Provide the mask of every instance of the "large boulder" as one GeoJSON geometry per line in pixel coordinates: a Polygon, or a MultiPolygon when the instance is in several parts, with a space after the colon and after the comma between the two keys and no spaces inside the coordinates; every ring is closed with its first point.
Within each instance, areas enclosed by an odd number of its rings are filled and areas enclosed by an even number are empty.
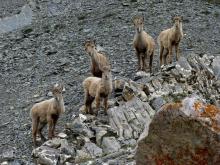
{"type": "Polygon", "coordinates": [[[145,131],[139,140],[137,148],[135,157],[137,165],[150,164],[216,164],[220,163],[220,117],[220,109],[214,105],[210,105],[206,104],[197,97],[191,97],[189,98],[185,98],[182,102],[165,104],[155,115],[152,121],[149,126],[149,129],[146,127],[145,131]]]}

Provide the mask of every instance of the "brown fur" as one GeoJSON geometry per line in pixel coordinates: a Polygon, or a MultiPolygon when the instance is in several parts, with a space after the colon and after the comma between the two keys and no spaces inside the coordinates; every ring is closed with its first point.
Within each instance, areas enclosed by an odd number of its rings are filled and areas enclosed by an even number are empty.
{"type": "Polygon", "coordinates": [[[91,71],[93,75],[93,76],[102,78],[103,67],[105,66],[109,66],[110,67],[109,61],[105,55],[101,53],[100,53],[96,50],[95,43],[94,41],[86,41],[85,44],[85,49],[87,53],[88,53],[91,58],[91,71]]]}
{"type": "Polygon", "coordinates": [[[149,57],[150,57],[149,68],[150,66],[150,72],[152,72],[152,62],[154,53],[155,45],[154,39],[148,34],[144,31],[144,18],[142,17],[136,17],[132,19],[136,30],[136,33],[134,37],[133,44],[133,45],[135,49],[138,60],[138,70],[142,70],[145,71],[146,69],[146,58],[149,57]]]}
{"type": "Polygon", "coordinates": [[[64,104],[62,93],[63,87],[62,85],[57,85],[59,86],[54,86],[52,90],[54,97],[54,98],[37,103],[31,108],[32,128],[32,133],[34,146],[36,146],[36,137],[37,133],[40,135],[41,139],[45,139],[41,132],[44,126],[48,123],[49,128],[48,133],[48,138],[51,139],[54,137],[55,126],[60,114],[63,113],[64,113],[65,109],[64,104]]]}
{"type": "Polygon", "coordinates": [[[109,67],[103,67],[103,71],[102,78],[94,77],[90,77],[86,78],[83,82],[83,86],[85,95],[85,109],[86,113],[94,114],[93,113],[93,111],[91,105],[94,99],[95,99],[96,103],[96,110],[97,108],[96,114],[99,109],[100,105],[100,99],[104,98],[104,108],[106,113],[107,113],[108,105],[108,98],[112,91],[112,81],[110,69],[109,67]]]}
{"type": "Polygon", "coordinates": [[[168,63],[172,63],[172,50],[174,46],[175,48],[176,54],[176,58],[178,61],[179,57],[179,44],[183,36],[182,27],[182,18],[180,17],[174,17],[174,22],[175,22],[172,28],[167,29],[161,32],[158,38],[158,43],[160,46],[160,65],[163,65],[165,60],[166,65],[168,63]],[[164,49],[166,49],[166,52],[163,56],[164,49]],[[169,60],[168,62],[167,55],[169,56],[169,60]]]}

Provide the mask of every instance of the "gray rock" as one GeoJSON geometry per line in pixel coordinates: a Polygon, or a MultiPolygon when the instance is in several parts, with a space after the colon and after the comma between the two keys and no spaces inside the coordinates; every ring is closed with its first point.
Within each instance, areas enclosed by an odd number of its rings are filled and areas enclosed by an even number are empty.
{"type": "Polygon", "coordinates": [[[75,161],[75,163],[82,163],[92,159],[92,157],[89,153],[84,150],[77,150],[75,161]]]}
{"type": "Polygon", "coordinates": [[[35,165],[33,163],[29,163],[22,160],[16,159],[14,160],[9,161],[5,161],[1,163],[0,164],[3,165],[21,165],[26,164],[35,165]]]}
{"type": "Polygon", "coordinates": [[[59,148],[61,145],[61,139],[57,138],[53,138],[52,140],[49,140],[44,143],[43,146],[47,146],[51,148],[59,148]]]}
{"type": "Polygon", "coordinates": [[[213,60],[212,64],[212,68],[216,77],[220,80],[220,56],[216,56],[213,60]]]}
{"type": "Polygon", "coordinates": [[[128,140],[124,140],[120,141],[121,144],[127,147],[135,147],[137,143],[138,142],[134,139],[130,139],[128,140]]]}
{"type": "Polygon", "coordinates": [[[90,138],[93,137],[94,137],[94,133],[89,129],[85,123],[81,122],[80,118],[75,118],[73,122],[68,125],[67,128],[71,130],[74,134],[81,135],[83,135],[90,138]]]}
{"type": "Polygon", "coordinates": [[[84,148],[92,157],[92,158],[101,157],[103,153],[101,148],[100,148],[95,144],[90,142],[86,142],[88,143],[85,143],[84,148]]]}
{"type": "Polygon", "coordinates": [[[107,134],[107,130],[99,127],[95,129],[96,133],[95,136],[96,134],[96,142],[98,146],[101,146],[101,141],[103,137],[103,136],[107,134]]]}
{"type": "Polygon", "coordinates": [[[67,138],[67,134],[63,133],[59,133],[57,136],[60,138],[65,139],[63,138],[67,138]]]}
{"type": "Polygon", "coordinates": [[[140,71],[136,73],[136,76],[141,77],[150,77],[150,73],[147,73],[143,71],[140,71]]]}
{"type": "Polygon", "coordinates": [[[151,81],[151,82],[154,88],[154,89],[159,90],[163,87],[162,86],[161,83],[159,79],[156,78],[151,81]]]}
{"type": "Polygon", "coordinates": [[[39,147],[33,150],[32,153],[33,157],[37,158],[37,162],[40,164],[54,165],[58,163],[59,162],[60,152],[58,149],[50,148],[47,146],[42,146],[40,147],[39,147]]]}
{"type": "Polygon", "coordinates": [[[75,147],[69,144],[68,143],[66,139],[62,139],[60,148],[59,149],[61,154],[73,156],[71,157],[75,157],[76,153],[76,151],[75,147]]]}
{"type": "Polygon", "coordinates": [[[181,56],[178,61],[177,63],[181,66],[180,67],[186,70],[187,70],[191,71],[192,69],[191,65],[189,63],[185,57],[181,56]]]}
{"type": "Polygon", "coordinates": [[[213,55],[209,54],[204,54],[200,60],[207,66],[210,66],[212,62],[215,57],[213,55]]]}
{"type": "Polygon", "coordinates": [[[16,149],[12,147],[8,146],[4,146],[0,147],[0,162],[6,160],[4,161],[8,160],[12,160],[16,157],[15,154],[16,149]]]}
{"type": "Polygon", "coordinates": [[[154,92],[155,90],[153,86],[149,83],[145,84],[146,88],[147,86],[149,93],[148,91],[149,94],[154,92]]]}
{"type": "Polygon", "coordinates": [[[9,162],[5,161],[0,164],[2,165],[9,165],[9,162]]]}
{"type": "Polygon", "coordinates": [[[115,137],[104,137],[102,143],[103,152],[106,154],[114,153],[115,152],[119,151],[119,150],[121,147],[119,143],[116,139],[115,137]]]}
{"type": "Polygon", "coordinates": [[[70,155],[60,154],[60,161],[59,159],[60,164],[63,164],[71,159],[71,156],[70,155]]]}
{"type": "Polygon", "coordinates": [[[167,102],[162,98],[164,97],[158,97],[154,99],[150,102],[150,104],[153,108],[154,109],[157,111],[167,102]]]}
{"type": "Polygon", "coordinates": [[[148,99],[148,98],[145,92],[143,91],[142,91],[137,95],[142,101],[146,102],[148,99]]]}
{"type": "Polygon", "coordinates": [[[125,139],[131,139],[138,138],[138,135],[143,131],[144,127],[144,123],[152,121],[151,120],[151,116],[152,118],[155,113],[155,112],[147,102],[143,102],[139,99],[135,96],[133,99],[118,107],[114,107],[109,109],[107,113],[108,113],[108,115],[111,127],[115,130],[120,138],[125,139]]]}
{"type": "Polygon", "coordinates": [[[61,3],[61,0],[53,0],[54,3],[61,3]]]}
{"type": "Polygon", "coordinates": [[[29,5],[26,5],[22,7],[22,9],[21,13],[10,17],[6,17],[6,18],[0,20],[0,33],[4,33],[9,32],[14,30],[25,26],[30,24],[32,21],[33,12],[29,5]]]}
{"type": "MultiPolygon", "coordinates": [[[[181,74],[182,77],[187,78],[191,75],[191,69],[186,69],[181,66],[178,64],[175,66],[179,74],[181,74]]],[[[187,67],[186,66],[186,68],[187,68],[187,67]]]]}

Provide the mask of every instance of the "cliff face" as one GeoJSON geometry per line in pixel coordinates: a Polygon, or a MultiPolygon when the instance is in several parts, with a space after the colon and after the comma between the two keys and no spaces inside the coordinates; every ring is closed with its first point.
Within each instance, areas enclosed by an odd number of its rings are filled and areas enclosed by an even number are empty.
{"type": "MultiPolygon", "coordinates": [[[[206,53],[208,58],[213,55],[218,56],[220,48],[219,26],[219,5],[209,3],[205,1],[196,1],[184,0],[179,2],[155,0],[147,2],[143,0],[127,0],[121,1],[115,0],[105,1],[93,0],[95,1],[81,0],[43,0],[45,1],[31,0],[24,1],[20,0],[0,0],[0,106],[0,112],[0,145],[6,153],[10,153],[9,158],[17,158],[17,160],[23,160],[29,163],[33,161],[30,154],[32,150],[31,135],[31,121],[29,115],[30,108],[35,103],[50,97],[49,89],[53,83],[60,82],[64,82],[66,90],[64,96],[67,113],[61,117],[58,123],[58,131],[63,130],[65,123],[70,122],[72,114],[79,114],[78,109],[83,103],[83,92],[81,83],[86,77],[90,75],[89,68],[89,61],[83,47],[84,41],[88,38],[95,38],[100,49],[105,51],[112,63],[112,67],[113,77],[123,77],[129,79],[137,80],[139,78],[135,76],[137,60],[132,45],[134,30],[131,19],[134,15],[141,14],[145,15],[145,29],[155,40],[160,31],[168,27],[172,26],[172,15],[182,15],[184,19],[183,24],[183,29],[185,34],[181,47],[181,56],[186,57],[194,53],[198,57],[202,57],[206,53]]],[[[160,77],[151,77],[152,81],[152,85],[145,88],[145,92],[155,90],[155,93],[150,93],[154,98],[149,102],[154,110],[155,110],[166,102],[160,97],[153,96],[159,96],[158,92],[161,86],[160,80],[167,76],[165,70],[163,75],[157,75],[160,77]]],[[[187,90],[197,91],[214,104],[217,97],[212,98],[210,92],[214,92],[214,97],[216,91],[208,87],[210,83],[206,77],[201,77],[194,79],[200,83],[195,83],[193,78],[197,75],[192,74],[192,81],[196,86],[187,90]]],[[[212,67],[215,75],[219,75],[219,66],[217,60],[208,59],[209,67],[212,67]]],[[[155,56],[153,63],[153,70],[156,75],[159,71],[158,62],[158,56],[155,56]]],[[[176,85],[172,85],[172,92],[181,91],[179,84],[182,80],[181,76],[176,85]]],[[[162,92],[165,93],[171,89],[167,84],[171,84],[174,78],[170,78],[162,92]]],[[[148,80],[139,79],[138,81],[147,86],[148,80]]],[[[175,77],[179,76],[177,67],[173,72],[175,77]]],[[[127,86],[124,93],[126,100],[131,97],[126,95],[127,86]]],[[[219,87],[219,83],[215,82],[212,87],[219,87]]],[[[195,62],[192,58],[190,65],[192,67],[195,62]]],[[[154,54],[158,55],[158,48],[154,54]]],[[[205,69],[208,74],[210,69],[205,69]]],[[[145,95],[141,92],[141,96],[145,95]]],[[[139,135],[139,130],[136,136],[139,135]]]]}

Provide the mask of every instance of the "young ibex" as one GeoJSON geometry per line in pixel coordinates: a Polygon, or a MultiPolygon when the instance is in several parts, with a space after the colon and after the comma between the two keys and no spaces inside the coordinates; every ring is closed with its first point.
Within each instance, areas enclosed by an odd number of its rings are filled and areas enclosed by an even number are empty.
{"type": "Polygon", "coordinates": [[[91,58],[91,71],[93,75],[93,76],[102,78],[103,67],[105,66],[109,66],[110,68],[110,64],[109,61],[105,55],[100,53],[96,50],[95,41],[87,40],[85,43],[85,50],[89,55],[91,58]]]}
{"type": "Polygon", "coordinates": [[[133,22],[136,30],[136,33],[134,37],[133,44],[133,45],[135,49],[138,60],[138,70],[141,70],[146,71],[146,58],[149,57],[150,57],[149,65],[150,69],[150,74],[152,71],[152,64],[154,52],[155,47],[155,43],[153,38],[148,34],[144,31],[144,17],[137,16],[133,18],[133,22]]]}
{"type": "Polygon", "coordinates": [[[107,113],[108,105],[108,98],[112,91],[112,81],[111,72],[109,66],[105,66],[104,68],[103,66],[103,71],[102,78],[94,77],[90,77],[86,78],[83,82],[83,86],[85,95],[85,109],[86,113],[94,114],[93,113],[93,111],[91,105],[94,99],[95,99],[96,103],[96,115],[98,111],[100,106],[100,99],[103,98],[104,100],[104,107],[105,113],[107,113]]]}
{"type": "Polygon", "coordinates": [[[176,58],[178,61],[179,57],[179,44],[183,36],[182,25],[182,18],[177,16],[172,19],[174,19],[174,23],[173,27],[165,30],[161,32],[158,38],[158,43],[160,46],[160,66],[164,64],[164,60],[165,62],[165,64],[170,63],[172,63],[172,50],[175,45],[176,58]],[[163,56],[164,49],[166,49],[166,52],[163,56]],[[167,55],[169,56],[169,60],[167,60],[167,55]]]}
{"type": "Polygon", "coordinates": [[[54,137],[55,126],[59,117],[60,114],[65,112],[63,97],[62,95],[63,85],[58,85],[58,84],[53,87],[52,91],[54,98],[37,103],[33,106],[31,110],[32,126],[32,133],[34,146],[36,146],[36,135],[39,134],[42,140],[45,139],[41,132],[44,126],[48,123],[49,128],[48,133],[48,138],[51,139],[54,137]]]}

